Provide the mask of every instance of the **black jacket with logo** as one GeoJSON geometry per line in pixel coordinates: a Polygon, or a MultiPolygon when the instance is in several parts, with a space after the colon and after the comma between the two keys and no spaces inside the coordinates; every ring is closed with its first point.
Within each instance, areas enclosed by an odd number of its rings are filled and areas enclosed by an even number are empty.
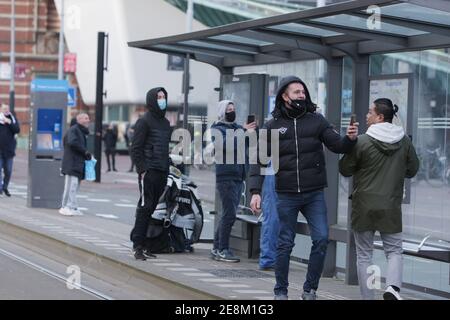
{"type": "Polygon", "coordinates": [[[167,97],[167,91],[163,88],[159,87],[150,90],[147,94],[147,107],[149,111],[145,113],[143,117],[138,120],[135,125],[134,135],[132,140],[131,153],[132,160],[136,165],[138,173],[142,173],[150,169],[169,173],[169,145],[171,134],[171,129],[169,121],[165,117],[165,111],[161,110],[157,103],[157,95],[159,91],[163,91],[167,97]]]}
{"type": "MultiPolygon", "coordinates": [[[[323,189],[327,186],[327,180],[323,144],[334,153],[349,153],[357,142],[350,140],[347,136],[342,137],[320,113],[308,112],[296,119],[289,116],[280,95],[291,82],[301,82],[307,92],[306,86],[299,78],[290,77],[281,82],[276,101],[276,107],[273,113],[273,118],[264,125],[263,129],[268,129],[267,142],[269,153],[270,151],[270,130],[276,129],[279,133],[279,166],[276,175],[275,189],[278,193],[300,193],[323,189]]],[[[253,164],[250,168],[249,188],[252,194],[261,193],[264,177],[261,173],[261,165],[253,164]]],[[[309,97],[309,93],[307,93],[307,101],[309,97]]],[[[266,143],[260,139],[260,143],[266,143]]]]}

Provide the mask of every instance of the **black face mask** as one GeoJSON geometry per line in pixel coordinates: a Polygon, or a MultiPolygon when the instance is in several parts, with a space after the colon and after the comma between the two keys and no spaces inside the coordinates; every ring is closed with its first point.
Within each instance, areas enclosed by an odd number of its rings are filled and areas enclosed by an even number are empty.
{"type": "Polygon", "coordinates": [[[295,118],[297,118],[304,115],[307,111],[307,104],[306,100],[301,100],[297,99],[295,100],[291,100],[290,107],[291,105],[292,109],[286,109],[289,116],[295,118]]]}
{"type": "Polygon", "coordinates": [[[226,122],[234,122],[236,118],[236,114],[235,111],[230,112],[226,113],[225,114],[225,118],[226,122]]]}

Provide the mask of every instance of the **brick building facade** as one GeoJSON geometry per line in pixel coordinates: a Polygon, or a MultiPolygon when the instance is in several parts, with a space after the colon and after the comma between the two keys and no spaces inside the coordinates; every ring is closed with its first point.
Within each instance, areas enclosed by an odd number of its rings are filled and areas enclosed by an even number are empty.
{"type": "MultiPolygon", "coordinates": [[[[60,20],[53,0],[15,0],[16,29],[15,36],[16,66],[25,68],[25,73],[15,80],[15,113],[21,124],[21,136],[27,136],[29,131],[30,97],[30,82],[37,77],[56,78],[58,71],[58,56],[60,20]]],[[[9,63],[10,56],[11,6],[11,0],[0,0],[0,63],[9,63]]],[[[9,104],[10,80],[0,79],[0,103],[9,104]]],[[[90,111],[82,100],[78,89],[77,106],[68,113],[68,117],[81,110],[90,111]]],[[[74,74],[67,74],[70,85],[77,87],[77,82],[74,74]]]]}

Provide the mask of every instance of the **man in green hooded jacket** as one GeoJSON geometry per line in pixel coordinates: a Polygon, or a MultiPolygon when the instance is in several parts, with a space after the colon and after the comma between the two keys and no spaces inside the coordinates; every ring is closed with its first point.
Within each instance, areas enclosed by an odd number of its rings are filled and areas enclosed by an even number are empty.
{"type": "Polygon", "coordinates": [[[357,254],[357,265],[359,282],[362,298],[368,300],[374,299],[374,286],[368,282],[370,276],[373,271],[372,263],[373,243],[375,231],[379,231],[383,242],[383,246],[388,262],[388,267],[386,279],[386,290],[382,298],[389,300],[402,300],[399,294],[402,281],[402,204],[404,189],[404,179],[415,177],[419,167],[419,161],[411,141],[401,126],[395,125],[391,123],[399,108],[388,99],[382,98],[374,101],[366,117],[368,129],[366,133],[358,137],[358,141],[351,153],[345,155],[339,162],[340,173],[347,177],[353,176],[353,191],[351,197],[352,201],[351,226],[354,234],[357,254]]]}

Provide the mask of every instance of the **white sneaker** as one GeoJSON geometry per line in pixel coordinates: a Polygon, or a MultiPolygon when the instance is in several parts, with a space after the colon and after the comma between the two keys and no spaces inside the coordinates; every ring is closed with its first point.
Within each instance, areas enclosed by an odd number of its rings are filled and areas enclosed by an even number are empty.
{"type": "Polygon", "coordinates": [[[65,207],[64,207],[60,209],[59,212],[61,215],[68,216],[73,216],[74,214],[69,208],[65,207]]]}
{"type": "Polygon", "coordinates": [[[383,295],[383,299],[386,300],[403,300],[399,294],[392,286],[388,286],[384,294],[383,295]]]}
{"type": "Polygon", "coordinates": [[[78,209],[73,209],[71,210],[73,215],[76,216],[83,216],[84,214],[78,209]]]}

